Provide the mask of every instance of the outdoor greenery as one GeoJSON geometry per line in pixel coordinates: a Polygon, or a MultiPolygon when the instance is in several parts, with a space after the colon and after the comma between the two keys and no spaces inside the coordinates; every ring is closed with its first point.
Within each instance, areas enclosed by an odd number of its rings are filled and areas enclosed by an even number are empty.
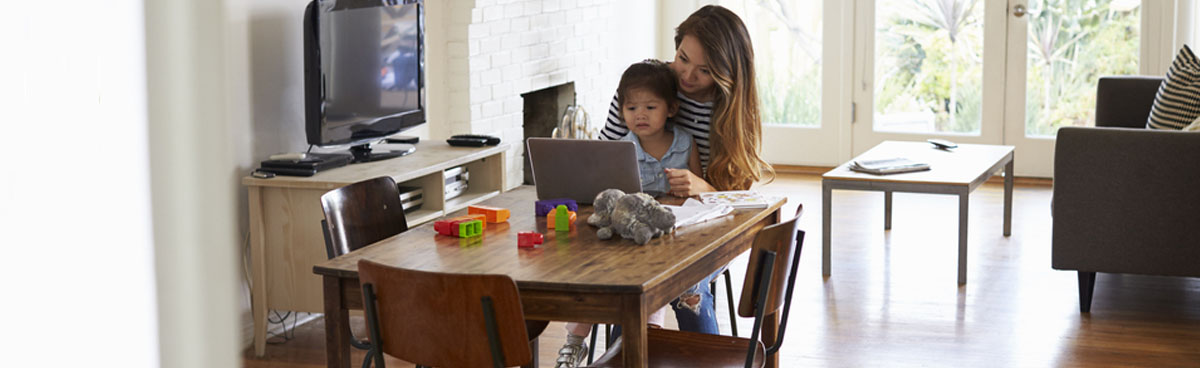
{"type": "MultiPolygon", "coordinates": [[[[976,133],[980,130],[983,50],[982,45],[982,0],[898,0],[878,7],[876,50],[876,113],[885,121],[890,114],[918,112],[932,116],[935,132],[976,133]]],[[[1050,136],[1061,126],[1084,126],[1094,124],[1094,83],[1101,75],[1130,74],[1137,72],[1139,28],[1139,1],[1133,0],[1030,0],[1028,7],[1028,61],[1026,91],[1026,135],[1050,136]]]]}
{"type": "MultiPolygon", "coordinates": [[[[911,129],[911,122],[928,123],[927,131],[974,134],[981,130],[983,58],[983,16],[984,0],[876,0],[875,77],[875,104],[876,124],[896,123],[899,129],[911,129]]],[[[1030,0],[1028,4],[1028,60],[1026,76],[1026,135],[1051,136],[1061,127],[1094,125],[1095,82],[1100,76],[1137,73],[1140,0],[1030,0]]],[[[821,85],[821,0],[727,0],[720,3],[737,8],[743,13],[755,44],[759,92],[764,123],[815,126],[820,125],[821,85]]]]}
{"type": "Polygon", "coordinates": [[[982,26],[983,4],[977,0],[895,0],[886,2],[881,0],[877,7],[876,56],[876,127],[896,113],[921,112],[933,117],[934,131],[945,132],[970,133],[979,132],[981,118],[983,38],[982,26]]]}
{"type": "Polygon", "coordinates": [[[1026,134],[1033,136],[1052,136],[1062,126],[1094,126],[1095,84],[1099,77],[1107,75],[1137,74],[1140,6],[1139,1],[1103,0],[1034,0],[1030,2],[1030,23],[1028,47],[1028,64],[1026,90],[1026,134]]]}
{"type": "Polygon", "coordinates": [[[767,124],[784,124],[794,126],[820,126],[821,110],[821,0],[742,0],[738,1],[721,1],[722,5],[729,6],[744,14],[746,24],[753,40],[756,53],[755,65],[762,121],[767,124]]]}

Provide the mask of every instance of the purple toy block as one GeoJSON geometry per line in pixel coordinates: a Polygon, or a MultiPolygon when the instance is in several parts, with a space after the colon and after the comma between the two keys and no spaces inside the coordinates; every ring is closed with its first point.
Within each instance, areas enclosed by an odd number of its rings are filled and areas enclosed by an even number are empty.
{"type": "Polygon", "coordinates": [[[578,204],[572,199],[561,198],[557,199],[540,200],[535,202],[535,215],[542,218],[552,211],[554,211],[558,205],[566,205],[569,211],[578,212],[578,204]]]}

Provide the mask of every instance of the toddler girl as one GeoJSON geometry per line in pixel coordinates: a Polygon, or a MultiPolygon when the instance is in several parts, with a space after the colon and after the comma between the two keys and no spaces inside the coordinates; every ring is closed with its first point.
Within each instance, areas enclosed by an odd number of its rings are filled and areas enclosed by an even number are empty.
{"type": "MultiPolygon", "coordinates": [[[[673,170],[688,170],[699,177],[703,177],[699,153],[693,147],[693,137],[682,129],[675,128],[669,121],[678,111],[679,103],[676,97],[678,85],[675,75],[665,62],[649,59],[630,66],[622,75],[617,92],[617,101],[622,121],[632,134],[625,135],[622,140],[632,141],[638,146],[637,155],[642,192],[655,196],[669,192],[668,174],[673,170]]],[[[576,368],[587,355],[587,345],[583,342],[590,332],[591,324],[567,323],[567,341],[559,352],[555,368],[576,368]]],[[[662,327],[666,309],[662,308],[648,317],[648,323],[654,327],[662,327]]]]}

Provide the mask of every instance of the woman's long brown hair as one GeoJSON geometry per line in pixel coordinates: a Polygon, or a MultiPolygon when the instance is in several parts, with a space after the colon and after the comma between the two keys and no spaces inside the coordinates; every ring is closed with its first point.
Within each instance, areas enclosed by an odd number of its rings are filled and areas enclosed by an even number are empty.
{"type": "Polygon", "coordinates": [[[691,35],[699,41],[707,55],[707,65],[715,82],[714,105],[709,141],[711,150],[711,158],[706,173],[706,179],[716,190],[745,190],[762,178],[765,172],[773,179],[775,175],[773,168],[761,156],[762,131],[753,62],[754,58],[750,37],[745,25],[737,15],[722,6],[707,5],[694,12],[676,28],[675,43],[677,49],[685,35],[691,35]]]}

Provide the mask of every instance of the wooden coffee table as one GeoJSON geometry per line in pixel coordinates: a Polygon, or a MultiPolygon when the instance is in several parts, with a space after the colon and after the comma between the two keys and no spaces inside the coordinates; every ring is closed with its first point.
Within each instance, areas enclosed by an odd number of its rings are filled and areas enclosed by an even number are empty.
{"type": "Polygon", "coordinates": [[[959,199],[958,284],[966,284],[968,213],[969,194],[1003,167],[1005,175],[1003,233],[1005,237],[1011,235],[1014,146],[962,144],[951,150],[940,150],[925,142],[885,141],[854,159],[879,159],[893,157],[903,157],[931,164],[931,170],[918,172],[886,175],[865,174],[849,170],[849,162],[824,174],[822,182],[823,205],[823,257],[822,264],[823,276],[831,275],[831,202],[833,189],[876,191],[882,191],[885,195],[885,230],[891,228],[892,192],[908,192],[958,195],[959,199]]]}

